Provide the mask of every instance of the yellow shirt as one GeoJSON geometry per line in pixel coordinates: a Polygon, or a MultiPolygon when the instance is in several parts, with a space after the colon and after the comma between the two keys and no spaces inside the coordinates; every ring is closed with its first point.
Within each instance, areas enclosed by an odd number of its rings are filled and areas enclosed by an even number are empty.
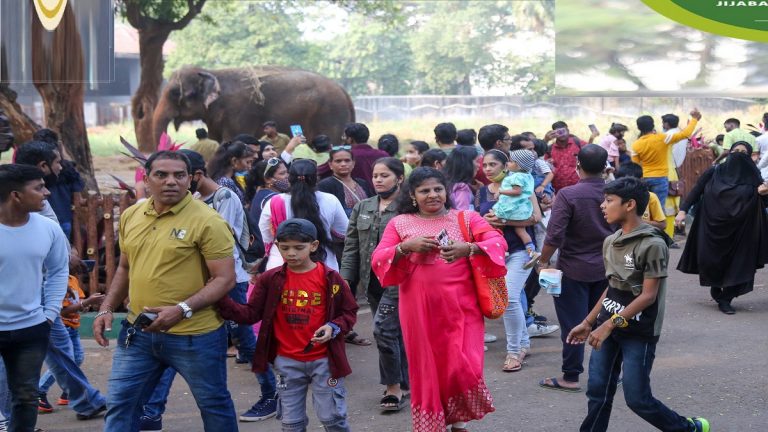
{"type": "MultiPolygon", "coordinates": [[[[128,321],[132,322],[145,306],[150,307],[177,305],[202,289],[210,277],[204,260],[216,260],[233,256],[234,240],[226,222],[211,208],[201,201],[193,199],[191,194],[187,193],[183,200],[167,211],[159,215],[154,211],[152,198],[128,208],[120,218],[119,237],[122,253],[126,255],[129,265],[129,308],[128,321]]],[[[185,335],[203,334],[219,328],[223,322],[214,307],[210,306],[194,312],[192,318],[183,320],[167,332],[172,334],[185,335]]]]}
{"type": "Polygon", "coordinates": [[[211,159],[214,154],[219,147],[219,143],[213,140],[205,138],[207,139],[201,139],[189,146],[189,149],[198,153],[202,155],[203,159],[207,162],[211,159]]]}
{"type": "Polygon", "coordinates": [[[647,134],[641,137],[632,144],[632,161],[642,165],[644,173],[644,178],[659,177],[667,177],[669,168],[669,151],[668,147],[683,139],[690,137],[694,130],[697,124],[697,119],[692,119],[685,129],[673,135],[672,139],[667,144],[666,139],[667,135],[662,133],[647,134]]]}
{"type": "Polygon", "coordinates": [[[641,219],[646,222],[661,222],[665,220],[665,214],[658,197],[655,193],[649,191],[649,201],[646,209],[641,219]]]}
{"type": "Polygon", "coordinates": [[[308,144],[299,144],[295,149],[292,154],[293,160],[303,159],[307,159],[314,160],[318,166],[328,162],[330,156],[329,152],[318,153],[313,150],[308,144]]]}
{"type": "Polygon", "coordinates": [[[266,141],[270,142],[274,146],[276,151],[279,156],[286,147],[290,139],[286,134],[279,133],[273,138],[269,138],[266,134],[259,139],[262,141],[266,141]]]}

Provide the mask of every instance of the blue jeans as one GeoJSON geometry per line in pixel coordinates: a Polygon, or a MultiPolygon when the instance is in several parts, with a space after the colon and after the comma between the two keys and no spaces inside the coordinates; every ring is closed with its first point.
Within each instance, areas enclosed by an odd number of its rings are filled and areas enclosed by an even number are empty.
{"type": "MultiPolygon", "coordinates": [[[[241,325],[231,321],[226,321],[228,332],[233,343],[237,349],[240,357],[249,361],[252,361],[255,351],[256,342],[251,325],[241,325]]],[[[236,302],[240,304],[247,304],[247,296],[248,282],[236,283],[235,287],[229,291],[229,297],[236,302]]]]}
{"type": "Polygon", "coordinates": [[[11,406],[10,393],[8,388],[8,384],[5,366],[4,362],[0,360],[0,424],[6,423],[10,418],[11,406]]]}
{"type": "Polygon", "coordinates": [[[20,330],[0,331],[0,355],[4,364],[6,373],[2,374],[7,378],[7,385],[11,400],[10,426],[8,430],[14,432],[32,432],[35,428],[38,412],[38,381],[48,345],[50,328],[48,321],[20,330]]]}
{"type": "Polygon", "coordinates": [[[612,408],[613,400],[617,387],[617,380],[623,369],[623,389],[626,402],[630,409],[650,424],[664,432],[687,432],[695,430],[692,424],[653,397],[650,384],[650,375],[655,355],[656,343],[613,335],[605,340],[600,350],[593,350],[590,358],[587,396],[588,400],[588,413],[580,428],[580,432],[598,432],[607,430],[612,408]]]}
{"type": "MultiPolygon", "coordinates": [[[[81,365],[84,359],[84,352],[82,346],[78,329],[66,326],[65,327],[71,340],[73,349],[75,363],[79,366],[81,365]]],[[[50,370],[47,370],[40,379],[39,388],[40,393],[46,394],[50,388],[55,382],[55,378],[50,370]]]]}
{"type": "Polygon", "coordinates": [[[665,204],[669,189],[669,182],[668,177],[644,177],[643,179],[646,183],[650,191],[655,193],[659,199],[662,208],[665,209],[665,204]]]}
{"type": "Polygon", "coordinates": [[[315,361],[303,362],[280,356],[276,356],[274,366],[279,378],[279,394],[277,412],[277,418],[281,420],[283,432],[305,432],[308,421],[306,413],[306,397],[311,386],[313,405],[317,416],[323,425],[325,432],[351,432],[347,420],[346,391],[343,378],[331,379],[327,357],[315,361]]]}
{"type": "Polygon", "coordinates": [[[114,353],[109,385],[108,409],[105,418],[104,432],[138,432],[142,410],[166,368],[171,367],[184,377],[199,408],[206,432],[229,432],[238,430],[235,410],[227,385],[226,354],[227,345],[226,330],[224,326],[208,333],[197,335],[176,335],[164,333],[146,333],[138,330],[133,336],[129,347],[124,346],[130,323],[123,321],[114,353]]]}
{"type": "Polygon", "coordinates": [[[45,361],[54,378],[68,395],[71,408],[79,414],[90,415],[107,404],[103,395],[91,385],[76,361],[73,344],[70,334],[59,316],[51,326],[50,339],[47,355],[45,361]]]}
{"type": "Polygon", "coordinates": [[[508,306],[503,315],[507,344],[507,353],[516,354],[520,354],[522,348],[526,349],[530,348],[530,341],[527,329],[526,321],[523,307],[521,303],[521,297],[525,297],[523,292],[526,280],[532,269],[523,269],[523,265],[528,261],[529,257],[525,250],[511,251],[506,260],[506,265],[507,269],[506,282],[508,292],[509,302],[508,306]]]}

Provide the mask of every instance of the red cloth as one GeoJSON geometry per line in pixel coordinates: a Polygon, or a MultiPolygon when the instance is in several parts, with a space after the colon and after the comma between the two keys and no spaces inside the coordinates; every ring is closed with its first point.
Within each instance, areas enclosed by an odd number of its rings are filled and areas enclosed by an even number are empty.
{"type": "Polygon", "coordinates": [[[288,269],[286,273],[286,282],[282,290],[280,303],[277,310],[274,327],[275,337],[278,343],[277,354],[294,360],[307,362],[321,359],[327,355],[327,348],[325,344],[314,346],[308,353],[304,353],[304,349],[314,336],[314,332],[327,322],[325,307],[326,302],[324,269],[322,265],[316,265],[315,269],[305,273],[296,273],[288,269]]]}
{"type": "MultiPolygon", "coordinates": [[[[216,304],[223,319],[233,320],[239,324],[254,324],[262,320],[251,370],[257,373],[267,371],[268,363],[274,361],[277,354],[277,341],[274,334],[274,324],[283,289],[286,283],[288,266],[284,265],[267,271],[257,278],[247,304],[239,304],[226,296],[216,304]]],[[[343,336],[351,330],[356,322],[358,306],[348,286],[338,273],[323,264],[326,298],[331,299],[326,302],[326,315],[329,321],[341,328],[340,334],[327,343],[327,356],[332,377],[338,379],[349,375],[351,371],[345,350],[345,342],[343,336]]]]}
{"type": "Polygon", "coordinates": [[[483,161],[483,157],[482,156],[477,159],[477,162],[478,168],[474,179],[480,182],[484,185],[486,186],[492,183],[487,177],[484,172],[482,165],[483,161]]]}
{"type": "MultiPolygon", "coordinates": [[[[401,325],[408,362],[411,391],[412,426],[413,432],[444,432],[447,424],[480,419],[494,410],[492,397],[483,379],[484,347],[484,320],[479,307],[468,258],[460,258],[450,264],[439,257],[438,252],[413,253],[394,262],[397,244],[415,237],[433,237],[445,228],[452,241],[464,242],[456,211],[452,210],[444,216],[432,219],[424,219],[412,214],[399,215],[390,221],[372,257],[372,267],[382,286],[399,285],[399,304],[401,325]]],[[[488,255],[490,267],[482,270],[495,274],[505,271],[505,255],[507,243],[498,231],[492,229],[476,237],[476,244],[488,255]]],[[[475,212],[467,211],[471,231],[480,232],[489,227],[486,221],[475,212]]]]}
{"type": "Polygon", "coordinates": [[[553,144],[549,153],[546,157],[546,160],[552,163],[554,170],[554,177],[551,183],[557,192],[565,187],[578,183],[579,179],[576,169],[577,165],[577,157],[581,147],[576,142],[574,137],[570,137],[566,146],[561,146],[556,142],[553,144]]]}

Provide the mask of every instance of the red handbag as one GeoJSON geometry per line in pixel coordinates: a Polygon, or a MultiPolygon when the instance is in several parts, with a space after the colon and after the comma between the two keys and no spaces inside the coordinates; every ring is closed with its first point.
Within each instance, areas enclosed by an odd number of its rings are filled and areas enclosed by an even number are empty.
{"type": "MultiPolygon", "coordinates": [[[[508,296],[505,275],[487,275],[485,269],[493,267],[492,262],[489,257],[483,254],[474,254],[469,257],[473,280],[477,295],[478,303],[482,313],[486,318],[493,319],[497,319],[503,315],[508,305],[509,300],[508,296]]],[[[474,242],[474,235],[478,235],[495,230],[490,226],[477,232],[473,233],[464,212],[463,211],[458,214],[460,227],[465,241],[469,243],[474,242]]]]}

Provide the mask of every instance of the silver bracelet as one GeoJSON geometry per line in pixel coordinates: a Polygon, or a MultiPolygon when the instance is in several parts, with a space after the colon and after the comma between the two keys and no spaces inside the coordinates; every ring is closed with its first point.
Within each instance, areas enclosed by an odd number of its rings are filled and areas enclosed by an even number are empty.
{"type": "Polygon", "coordinates": [[[105,311],[101,311],[96,314],[95,318],[98,318],[105,315],[110,314],[112,315],[113,313],[113,311],[109,310],[103,310],[105,311]]]}

